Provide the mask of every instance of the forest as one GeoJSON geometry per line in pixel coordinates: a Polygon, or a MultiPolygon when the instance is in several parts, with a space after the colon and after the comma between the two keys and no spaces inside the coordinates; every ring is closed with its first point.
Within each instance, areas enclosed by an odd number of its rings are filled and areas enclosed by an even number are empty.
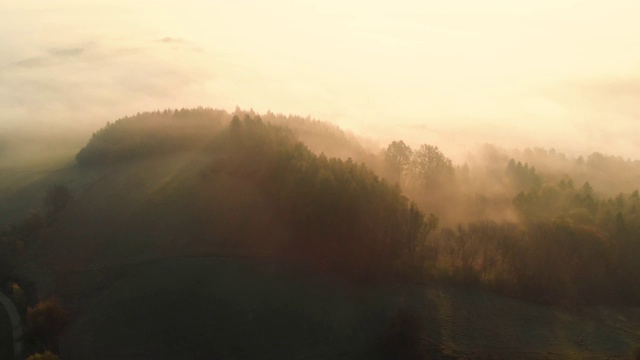
{"type": "MultiPolygon", "coordinates": [[[[420,285],[476,289],[530,302],[569,308],[585,306],[637,306],[640,302],[640,195],[635,186],[640,178],[640,162],[598,153],[571,158],[553,149],[508,150],[487,143],[472,150],[463,162],[454,162],[434,144],[409,145],[400,139],[378,148],[330,124],[308,118],[276,114],[199,108],[149,112],[119,119],[96,131],[76,156],[71,171],[99,173],[87,186],[78,187],[72,182],[50,184],[40,203],[18,222],[7,224],[0,232],[0,279],[14,288],[8,290],[30,324],[26,339],[29,350],[58,352],[58,335],[70,320],[56,298],[38,299],[34,282],[18,270],[31,262],[41,262],[59,276],[58,284],[69,288],[65,274],[133,262],[170,256],[227,256],[279,264],[353,286],[420,285]],[[179,167],[167,181],[161,179],[164,164],[183,155],[194,165],[179,167]],[[161,180],[166,189],[153,202],[139,195],[153,191],[145,186],[161,180]]],[[[413,325],[411,316],[400,312],[400,320],[413,325]]]]}
{"type": "Polygon", "coordinates": [[[323,266],[357,272],[386,271],[401,272],[414,278],[475,284],[514,296],[550,303],[638,303],[640,292],[637,282],[640,278],[640,195],[634,187],[640,177],[640,161],[594,153],[584,157],[570,158],[554,150],[528,149],[510,152],[488,144],[481,147],[464,164],[455,164],[433,144],[423,144],[414,149],[398,139],[381,150],[368,152],[352,138],[326,124],[298,118],[294,120],[272,114],[260,115],[239,112],[234,115],[211,109],[196,109],[147,113],[117,121],[98,131],[76,157],[79,165],[104,164],[203,146],[216,157],[208,171],[228,171],[256,182],[277,206],[278,216],[285,219],[294,233],[295,242],[286,246],[298,256],[315,256],[334,263],[323,266]],[[299,140],[300,135],[291,126],[307,129],[306,141],[315,140],[315,153],[299,140]]]}

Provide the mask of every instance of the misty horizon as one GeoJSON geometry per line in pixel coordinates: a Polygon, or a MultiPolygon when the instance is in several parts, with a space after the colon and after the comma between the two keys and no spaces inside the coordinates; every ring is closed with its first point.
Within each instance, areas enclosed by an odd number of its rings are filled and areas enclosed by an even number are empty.
{"type": "Polygon", "coordinates": [[[316,4],[282,1],[265,4],[257,1],[204,3],[196,0],[175,5],[165,2],[105,2],[89,5],[78,1],[62,0],[42,5],[34,1],[3,5],[0,21],[0,130],[6,133],[22,129],[56,128],[88,134],[119,118],[150,110],[204,106],[232,111],[236,107],[304,116],[326,121],[383,145],[400,138],[411,144],[432,143],[442,148],[449,156],[459,159],[479,145],[489,143],[508,148],[543,147],[575,156],[598,152],[635,159],[640,150],[640,114],[634,100],[638,93],[640,52],[628,45],[640,36],[633,14],[640,12],[640,4],[623,0],[607,2],[548,1],[518,5],[498,0],[480,5],[463,0],[448,5],[407,1],[391,5],[365,5],[357,1],[316,4]]]}
{"type": "Polygon", "coordinates": [[[0,3],[0,359],[30,360],[91,359],[360,359],[388,360],[463,359],[640,359],[640,47],[640,0],[439,1],[289,0],[127,0],[19,0],[0,3]]]}

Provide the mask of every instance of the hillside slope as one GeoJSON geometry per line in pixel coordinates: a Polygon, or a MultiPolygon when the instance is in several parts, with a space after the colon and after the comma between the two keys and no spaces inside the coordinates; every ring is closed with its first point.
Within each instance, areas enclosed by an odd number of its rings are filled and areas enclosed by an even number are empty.
{"type": "MultiPolygon", "coordinates": [[[[72,200],[39,232],[30,239],[23,263],[15,270],[19,277],[36,282],[40,296],[58,295],[74,319],[62,347],[64,358],[177,358],[186,357],[259,358],[377,358],[405,320],[421,334],[417,344],[426,358],[485,358],[491,354],[505,358],[623,358],[639,341],[640,334],[631,326],[620,326],[608,317],[600,319],[580,313],[513,300],[477,290],[458,290],[446,287],[408,285],[425,279],[427,265],[433,265],[438,257],[430,237],[438,221],[426,217],[394,186],[389,185],[361,163],[329,157],[304,145],[295,131],[248,115],[211,123],[206,109],[190,124],[182,112],[149,113],[119,121],[98,132],[77,156],[78,166],[64,167],[23,188],[35,193],[58,181],[70,187],[72,200]]],[[[322,129],[324,125],[311,123],[310,129],[322,129]]]]}
{"type": "MultiPolygon", "coordinates": [[[[413,256],[424,241],[430,226],[419,211],[395,188],[388,185],[363,165],[315,154],[302,144],[290,130],[247,117],[243,120],[235,118],[226,129],[202,136],[197,146],[176,149],[159,146],[122,129],[121,122],[100,131],[78,155],[78,161],[85,168],[101,168],[105,172],[98,179],[76,193],[66,209],[58,215],[55,224],[43,233],[35,255],[51,268],[78,268],[142,260],[168,255],[225,253],[289,258],[318,266],[330,271],[348,272],[355,276],[392,269],[401,260],[413,256]]],[[[170,144],[174,133],[156,140],[158,144],[170,144]]]]}
{"type": "Polygon", "coordinates": [[[398,312],[407,312],[421,323],[426,359],[624,359],[638,340],[638,336],[589,317],[562,309],[530,304],[481,291],[429,286],[378,286],[354,287],[305,274],[298,269],[245,260],[214,257],[179,257],[69,274],[74,280],[66,289],[78,296],[89,289],[95,294],[76,316],[77,320],[69,331],[62,353],[68,359],[154,358],[159,359],[195,358],[278,359],[286,358],[323,359],[385,359],[379,350],[398,312]]]}

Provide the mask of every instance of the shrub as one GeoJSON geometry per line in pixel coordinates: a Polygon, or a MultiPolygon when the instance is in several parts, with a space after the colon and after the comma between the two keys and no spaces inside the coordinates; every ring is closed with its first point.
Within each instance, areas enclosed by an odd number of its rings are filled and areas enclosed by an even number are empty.
{"type": "Polygon", "coordinates": [[[23,290],[22,289],[17,283],[12,283],[11,290],[11,299],[16,306],[17,309],[22,313],[23,313],[26,307],[26,297],[23,290]]]}
{"type": "Polygon", "coordinates": [[[35,307],[27,309],[28,331],[27,337],[29,342],[33,343],[37,348],[41,348],[50,349],[56,351],[58,347],[58,338],[62,331],[66,326],[68,322],[68,315],[59,303],[57,299],[52,298],[39,302],[35,307]]]}

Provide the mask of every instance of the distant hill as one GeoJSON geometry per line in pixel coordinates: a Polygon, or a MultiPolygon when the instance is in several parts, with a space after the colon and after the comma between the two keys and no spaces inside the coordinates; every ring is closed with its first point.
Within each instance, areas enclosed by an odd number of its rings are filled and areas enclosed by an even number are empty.
{"type": "MultiPolygon", "coordinates": [[[[89,142],[81,149],[76,158],[79,165],[111,164],[128,160],[146,158],[157,155],[163,155],[195,149],[213,141],[222,128],[229,124],[233,116],[241,118],[245,116],[260,117],[252,111],[247,112],[237,109],[234,113],[208,108],[169,110],[142,113],[117,120],[94,133],[89,142]]],[[[297,116],[277,114],[269,112],[261,117],[262,121],[273,125],[284,126],[292,130],[298,140],[304,143],[311,150],[317,154],[324,153],[327,157],[351,158],[357,161],[375,162],[374,156],[358,143],[354,136],[347,134],[336,126],[325,122],[297,116]]]]}

